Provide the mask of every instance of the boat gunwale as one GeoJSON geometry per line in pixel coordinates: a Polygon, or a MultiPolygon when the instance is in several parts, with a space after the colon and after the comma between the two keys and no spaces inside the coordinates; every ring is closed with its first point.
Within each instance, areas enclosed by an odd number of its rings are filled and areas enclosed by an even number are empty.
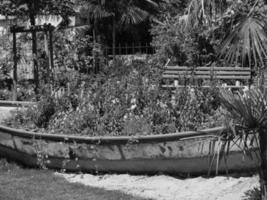
{"type": "Polygon", "coordinates": [[[36,105],[36,102],[30,101],[14,101],[0,100],[0,107],[26,107],[34,105],[36,105]]]}
{"type": "Polygon", "coordinates": [[[40,133],[32,132],[21,129],[17,129],[4,126],[0,125],[0,133],[4,133],[23,138],[28,139],[46,140],[55,142],[74,143],[99,144],[117,144],[140,143],[144,143],[165,142],[179,140],[189,139],[201,137],[218,137],[223,131],[228,130],[224,127],[218,127],[200,130],[198,131],[189,131],[176,133],[164,134],[155,135],[123,136],[93,136],[95,137],[87,136],[72,135],[60,134],[54,134],[40,133]]]}

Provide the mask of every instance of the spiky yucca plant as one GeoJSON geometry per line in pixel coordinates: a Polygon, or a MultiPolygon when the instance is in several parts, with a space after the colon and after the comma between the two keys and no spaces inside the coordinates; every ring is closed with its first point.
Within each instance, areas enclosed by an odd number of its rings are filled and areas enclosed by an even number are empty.
{"type": "Polygon", "coordinates": [[[224,107],[228,110],[231,116],[236,123],[249,130],[253,130],[253,132],[242,132],[243,134],[254,133],[258,133],[259,137],[260,152],[261,166],[259,171],[260,177],[260,183],[261,187],[262,199],[267,200],[267,95],[262,92],[258,89],[251,89],[243,93],[239,93],[241,92],[234,93],[228,90],[221,90],[220,97],[221,102],[224,107]]]}

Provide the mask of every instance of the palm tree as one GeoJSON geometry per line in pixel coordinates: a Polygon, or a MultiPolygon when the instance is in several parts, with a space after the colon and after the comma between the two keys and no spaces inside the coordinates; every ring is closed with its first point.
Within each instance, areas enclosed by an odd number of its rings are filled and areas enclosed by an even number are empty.
{"type": "Polygon", "coordinates": [[[262,93],[259,89],[251,89],[243,94],[239,93],[234,93],[228,90],[221,90],[220,99],[222,104],[229,112],[231,117],[235,122],[236,124],[240,125],[245,129],[250,131],[243,131],[239,134],[245,134],[245,139],[248,134],[258,134],[259,138],[260,151],[261,165],[259,172],[262,197],[263,200],[267,200],[267,158],[266,160],[267,154],[267,95],[262,93]]]}
{"type": "Polygon", "coordinates": [[[261,66],[262,68],[265,64],[265,60],[267,57],[267,35],[264,29],[267,23],[267,18],[265,15],[267,11],[267,6],[265,5],[263,0],[256,0],[252,1],[248,1],[245,3],[235,3],[230,15],[223,18],[226,26],[229,26],[229,34],[227,34],[221,47],[220,53],[229,63],[239,62],[243,65],[245,65],[257,67],[261,66]],[[234,13],[232,11],[235,9],[234,13]]]}
{"type": "Polygon", "coordinates": [[[215,0],[190,0],[187,9],[186,15],[184,16],[186,28],[198,26],[202,26],[206,27],[206,32],[216,38],[224,38],[220,43],[218,50],[218,56],[224,59],[227,63],[234,64],[240,64],[243,66],[257,67],[264,66],[267,55],[267,36],[265,29],[267,22],[267,16],[266,18],[267,9],[264,0],[251,0],[237,1],[215,0]]]}
{"type": "Polygon", "coordinates": [[[138,0],[101,0],[103,1],[95,0],[81,0],[86,3],[87,10],[90,18],[94,19],[96,25],[96,21],[100,19],[107,18],[112,18],[112,49],[113,59],[115,56],[116,34],[116,30],[118,26],[128,24],[137,24],[143,21],[156,12],[158,7],[158,3],[162,0],[146,0],[142,1],[138,0]]]}

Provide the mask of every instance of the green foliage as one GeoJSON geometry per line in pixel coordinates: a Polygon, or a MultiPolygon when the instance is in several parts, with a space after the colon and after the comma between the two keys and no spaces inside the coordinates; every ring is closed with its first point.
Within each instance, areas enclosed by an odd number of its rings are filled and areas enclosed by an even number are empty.
{"type": "Polygon", "coordinates": [[[187,29],[185,28],[185,24],[180,15],[174,16],[166,16],[165,19],[162,23],[154,25],[151,30],[153,37],[152,45],[156,48],[156,53],[155,58],[159,60],[162,64],[168,60],[166,59],[171,59],[171,62],[183,66],[201,66],[207,64],[215,59],[215,52],[214,47],[211,41],[205,33],[204,28],[200,26],[198,27],[187,29]]]}
{"type": "Polygon", "coordinates": [[[16,128],[22,128],[22,124],[23,126],[23,128],[27,130],[32,130],[36,129],[36,127],[33,122],[34,108],[35,107],[31,107],[27,109],[26,108],[22,108],[15,111],[12,111],[12,116],[3,120],[3,124],[4,124],[11,127],[16,128]]]}
{"type": "Polygon", "coordinates": [[[37,107],[35,111],[35,112],[32,113],[32,119],[34,123],[37,127],[43,128],[47,127],[49,121],[51,116],[55,113],[55,103],[53,100],[53,98],[46,97],[42,99],[41,99],[39,103],[38,102],[37,107]]]}
{"type": "Polygon", "coordinates": [[[6,34],[1,34],[0,39],[1,46],[0,47],[0,54],[1,52],[0,59],[0,79],[2,80],[6,78],[10,78],[9,75],[11,68],[12,70],[12,65],[11,60],[12,62],[12,56],[9,52],[11,48],[11,41],[8,33],[4,33],[6,34]]]}
{"type": "Polygon", "coordinates": [[[264,66],[267,55],[267,44],[266,46],[267,35],[265,29],[267,21],[265,16],[267,12],[267,6],[263,0],[247,0],[245,1],[240,1],[233,3],[233,5],[228,11],[228,15],[225,15],[222,19],[223,24],[226,30],[224,30],[226,34],[225,38],[220,48],[220,55],[229,63],[239,64],[243,66],[264,66]]]}
{"type": "MultiPolygon", "coordinates": [[[[183,131],[194,130],[205,127],[208,124],[212,126],[216,125],[216,119],[211,120],[210,116],[214,116],[217,114],[216,111],[219,107],[219,103],[217,99],[218,92],[216,88],[207,89],[197,88],[192,89],[184,89],[176,93],[174,101],[175,105],[174,109],[175,115],[178,120],[176,121],[176,125],[179,131],[183,131]],[[211,122],[215,124],[212,125],[211,122]]],[[[217,125],[221,125],[222,121],[221,120],[217,122],[217,125]]]]}
{"type": "Polygon", "coordinates": [[[233,93],[230,91],[225,90],[221,90],[220,96],[219,97],[222,104],[229,112],[231,116],[235,121],[237,123],[245,128],[250,129],[266,129],[267,127],[267,99],[266,94],[264,94],[258,89],[251,89],[242,94],[241,92],[233,93]]]}
{"type": "Polygon", "coordinates": [[[3,100],[7,100],[11,98],[13,96],[12,95],[9,90],[11,89],[12,81],[12,80],[10,75],[13,64],[12,66],[12,56],[10,53],[11,45],[11,41],[8,33],[7,33],[0,35],[0,44],[1,42],[0,51],[0,99],[3,100]]]}
{"type": "Polygon", "coordinates": [[[6,89],[1,89],[0,92],[0,100],[8,100],[12,98],[12,95],[10,91],[6,89]]]}
{"type": "Polygon", "coordinates": [[[104,0],[100,2],[96,0],[80,0],[81,3],[86,7],[89,18],[98,19],[108,18],[114,16],[116,20],[117,24],[135,24],[139,23],[149,16],[151,12],[155,12],[158,6],[158,2],[160,2],[160,0],[146,0],[141,2],[138,0],[130,1],[114,0],[110,0],[108,1],[104,0]]]}
{"type": "Polygon", "coordinates": [[[246,191],[244,196],[243,199],[244,200],[259,200],[263,199],[261,197],[261,192],[259,188],[254,187],[253,189],[246,191]]]}
{"type": "Polygon", "coordinates": [[[89,35],[84,35],[77,33],[73,36],[73,32],[67,30],[58,31],[55,35],[54,40],[54,46],[55,56],[54,54],[55,62],[55,66],[57,70],[56,78],[60,79],[60,77],[65,73],[73,72],[74,69],[82,74],[88,74],[101,71],[105,67],[106,63],[106,59],[103,54],[101,47],[101,45],[92,41],[92,37],[88,36],[89,35]]]}
{"type": "Polygon", "coordinates": [[[218,102],[216,97],[218,92],[216,89],[187,88],[179,89],[173,96],[172,91],[164,90],[159,86],[160,75],[160,71],[142,61],[134,61],[128,64],[121,60],[117,60],[115,64],[108,68],[106,68],[102,74],[88,76],[88,82],[81,81],[81,77],[75,78],[69,82],[70,92],[64,92],[60,94],[49,94],[41,98],[40,102],[35,107],[29,108],[26,112],[25,116],[27,120],[21,120],[22,114],[14,117],[15,122],[25,127],[46,128],[46,131],[53,133],[78,134],[87,135],[138,135],[161,134],[171,133],[179,131],[195,130],[220,125],[223,120],[220,113],[218,102]]]}
{"type": "Polygon", "coordinates": [[[62,16],[64,21],[66,16],[73,16],[75,12],[74,9],[74,5],[73,1],[69,0],[51,1],[53,0],[1,0],[0,3],[0,14],[4,16],[15,16],[21,19],[24,17],[24,18],[28,19],[32,16],[31,15],[35,16],[40,15],[38,16],[44,15],[42,16],[53,15],[62,16]]]}
{"type": "MultiPolygon", "coordinates": [[[[149,73],[149,69],[146,69],[144,65],[140,66],[141,63],[131,66],[124,66],[118,61],[116,67],[107,69],[106,74],[102,79],[100,74],[95,80],[93,84],[88,84],[84,94],[79,100],[80,103],[76,109],[71,109],[66,112],[56,115],[51,124],[51,129],[55,129],[68,130],[73,133],[102,134],[121,135],[124,128],[124,123],[131,125],[135,121],[144,122],[141,120],[146,104],[149,100],[152,101],[147,95],[153,93],[150,83],[155,84],[158,88],[158,83],[153,78],[157,79],[155,74],[149,73]],[[120,69],[124,68],[123,73],[120,69]],[[154,77],[150,79],[149,80],[148,77],[154,77]]],[[[125,128],[126,132],[129,129],[125,128]]],[[[147,126],[145,122],[144,126],[147,126]]]]}
{"type": "Polygon", "coordinates": [[[160,10],[163,15],[164,16],[158,16],[160,20],[168,15],[171,16],[176,16],[178,12],[179,13],[183,13],[185,10],[188,3],[188,0],[165,0],[160,3],[160,10]]]}
{"type": "Polygon", "coordinates": [[[17,88],[17,100],[20,101],[34,101],[36,96],[34,92],[33,85],[31,83],[27,82],[27,81],[23,83],[22,80],[20,83],[19,81],[19,86],[17,88]]]}
{"type": "Polygon", "coordinates": [[[104,31],[111,31],[112,35],[112,49],[114,58],[115,54],[116,48],[115,50],[116,42],[116,35],[117,29],[123,30],[127,25],[131,24],[138,24],[148,19],[158,12],[159,7],[158,3],[163,0],[142,0],[144,1],[136,0],[129,1],[119,0],[104,0],[100,1],[96,0],[78,0],[83,6],[81,14],[87,21],[91,21],[91,24],[93,24],[93,31],[95,35],[95,41],[99,42],[100,38],[100,24],[105,23],[107,24],[104,29],[104,31]],[[112,25],[112,29],[109,28],[111,23],[112,25]]]}
{"type": "Polygon", "coordinates": [[[165,62],[169,57],[175,64],[184,65],[203,65],[211,63],[209,62],[226,63],[232,65],[246,66],[255,67],[264,66],[267,54],[267,49],[266,42],[267,38],[266,31],[266,18],[267,6],[263,0],[227,1],[205,0],[207,1],[194,0],[190,0],[185,8],[181,10],[174,16],[170,8],[168,13],[160,17],[162,22],[153,26],[152,30],[153,40],[152,45],[157,48],[157,56],[165,62]]]}

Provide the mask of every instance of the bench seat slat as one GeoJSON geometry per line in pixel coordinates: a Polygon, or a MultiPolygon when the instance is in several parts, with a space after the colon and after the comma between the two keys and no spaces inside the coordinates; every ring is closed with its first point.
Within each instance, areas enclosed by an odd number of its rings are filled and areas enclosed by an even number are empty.
{"type": "Polygon", "coordinates": [[[164,76],[166,73],[166,75],[168,74],[181,75],[185,74],[189,75],[193,74],[198,75],[212,75],[210,74],[217,75],[225,75],[223,74],[228,75],[250,75],[251,73],[247,71],[234,72],[232,71],[218,71],[214,72],[208,71],[196,71],[193,73],[194,72],[182,71],[167,71],[163,72],[164,76]]]}
{"type": "MultiPolygon", "coordinates": [[[[218,71],[222,70],[233,71],[251,71],[251,69],[247,67],[243,68],[239,67],[196,67],[195,70],[211,70],[218,71]]],[[[164,70],[192,70],[193,68],[182,66],[167,66],[162,69],[164,70]]]]}
{"type": "Polygon", "coordinates": [[[223,70],[232,71],[248,71],[252,70],[249,68],[233,67],[197,67],[196,70],[210,70],[219,71],[223,70]]]}
{"type": "MultiPolygon", "coordinates": [[[[213,78],[209,75],[194,75],[196,76],[188,75],[181,76],[177,75],[167,74],[168,75],[163,75],[163,78],[168,79],[168,78],[172,79],[179,78],[186,78],[203,79],[208,79],[213,78]]],[[[220,75],[216,75],[218,76],[213,76],[214,79],[251,79],[251,77],[247,75],[235,75],[237,76],[233,75],[225,75],[227,76],[220,75]]]]}
{"type": "MultiPolygon", "coordinates": [[[[174,89],[178,87],[184,87],[184,85],[178,85],[179,81],[176,82],[175,80],[209,80],[213,80],[221,82],[225,82],[229,80],[234,81],[231,85],[224,86],[224,87],[229,88],[243,88],[244,86],[235,85],[237,80],[238,81],[242,81],[248,83],[248,82],[251,78],[251,69],[249,68],[233,67],[195,67],[195,68],[183,66],[165,66],[163,70],[162,76],[163,82],[162,86],[163,88],[167,88],[174,89]]],[[[204,85],[201,87],[210,87],[210,85],[204,85]]],[[[194,84],[193,82],[193,86],[194,88],[194,84]]]]}
{"type": "MultiPolygon", "coordinates": [[[[218,79],[234,79],[232,80],[237,79],[251,79],[251,77],[246,75],[242,76],[243,75],[233,75],[229,76],[229,75],[226,76],[220,75],[216,76],[213,77],[213,78],[218,79]]],[[[198,75],[195,77],[198,79],[203,79],[201,78],[206,79],[207,79],[211,78],[211,76],[207,76],[203,75],[204,76],[198,75]]]]}
{"type": "Polygon", "coordinates": [[[232,71],[219,71],[215,72],[205,71],[196,71],[195,74],[198,75],[202,74],[207,75],[212,75],[210,74],[217,75],[249,75],[252,73],[245,71],[246,72],[242,71],[238,72],[232,71]]]}
{"type": "MultiPolygon", "coordinates": [[[[167,88],[172,88],[170,89],[174,88],[172,89],[179,88],[183,88],[187,86],[179,85],[178,86],[172,85],[163,85],[160,87],[167,88]]],[[[228,88],[243,88],[246,86],[238,86],[232,85],[229,85],[225,86],[217,86],[215,87],[228,88]]],[[[200,87],[208,88],[211,86],[208,85],[204,85],[200,87]]],[[[195,87],[191,85],[190,87],[195,87]]],[[[197,87],[199,86],[194,86],[197,87]]]]}

